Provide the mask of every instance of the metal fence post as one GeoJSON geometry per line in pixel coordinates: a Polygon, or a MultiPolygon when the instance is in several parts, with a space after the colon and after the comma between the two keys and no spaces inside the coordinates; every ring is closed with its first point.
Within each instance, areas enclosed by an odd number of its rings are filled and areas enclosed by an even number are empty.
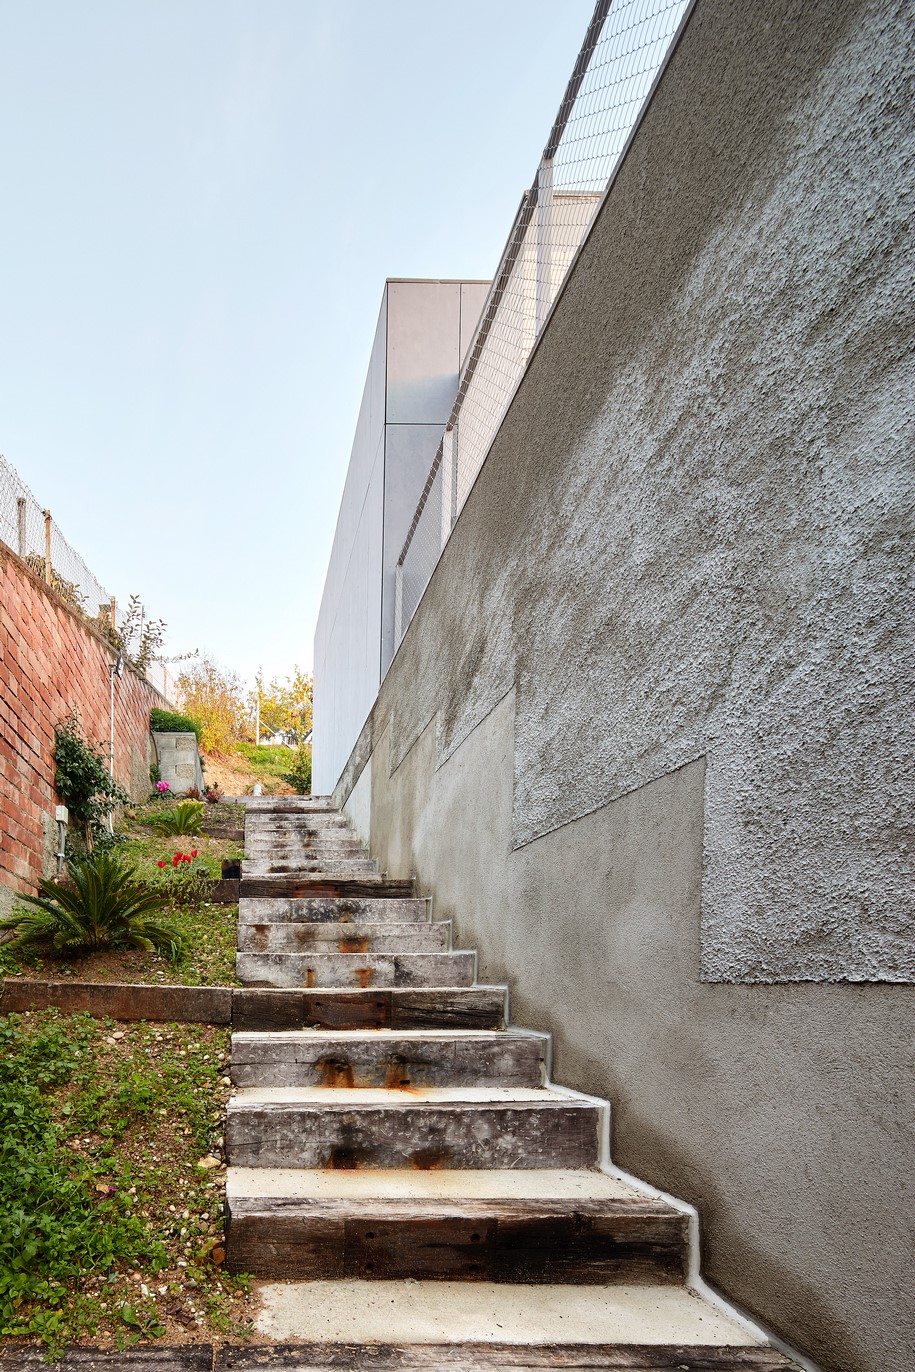
{"type": "Polygon", "coordinates": [[[52,564],[51,555],[52,533],[52,517],[49,510],[43,510],[45,525],[45,577],[46,583],[50,586],[52,583],[52,564]]]}
{"type": "Polygon", "coordinates": [[[27,502],[25,497],[19,496],[17,500],[18,555],[24,560],[27,554],[27,502]]]}
{"type": "Polygon", "coordinates": [[[394,649],[398,647],[402,637],[403,586],[403,565],[399,560],[395,569],[395,611],[394,634],[394,649]]]}
{"type": "Polygon", "coordinates": [[[540,163],[537,175],[537,217],[536,240],[535,295],[535,335],[539,335],[544,324],[552,302],[553,165],[553,157],[545,158],[540,163]]]}

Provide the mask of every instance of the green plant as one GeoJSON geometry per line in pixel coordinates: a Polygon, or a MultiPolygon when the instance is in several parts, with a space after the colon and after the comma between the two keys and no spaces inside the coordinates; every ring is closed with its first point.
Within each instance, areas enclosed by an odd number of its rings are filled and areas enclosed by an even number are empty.
{"type": "Polygon", "coordinates": [[[42,1342],[55,1357],[62,1345],[110,1340],[112,1366],[119,1350],[138,1342],[162,1337],[166,1309],[179,1310],[187,1300],[204,1320],[199,1336],[245,1330],[244,1280],[227,1276],[209,1257],[222,1235],[221,1184],[197,1162],[217,1147],[227,1089],[219,1083],[228,1050],[227,1032],[206,1026],[122,1023],[47,1010],[0,1018],[0,1337],[42,1342]]]}
{"type": "Polygon", "coordinates": [[[136,880],[135,871],[113,852],[105,851],[70,860],[67,864],[71,886],[42,880],[39,896],[20,896],[11,915],[0,921],[0,928],[15,932],[7,947],[11,953],[46,943],[59,953],[73,954],[108,949],[138,948],[165,953],[174,960],[182,954],[181,936],[172,924],[149,917],[169,904],[162,893],[150,891],[136,880]]]}
{"type": "Polygon", "coordinates": [[[0,1021],[0,1336],[38,1336],[53,1346],[61,1336],[61,1306],[67,1286],[87,1271],[106,1271],[116,1264],[143,1260],[146,1253],[153,1264],[165,1265],[163,1244],[152,1241],[146,1225],[113,1185],[100,1201],[91,1164],[61,1145],[69,1130],[57,1125],[52,1110],[57,1092],[70,1081],[96,1028],[87,1016],[51,1020],[25,1035],[22,1016],[12,1015],[0,1021]]]}
{"type": "Polygon", "coordinates": [[[157,763],[152,763],[149,768],[149,772],[150,784],[155,785],[161,778],[161,769],[157,763]]]}
{"type": "MultiPolygon", "coordinates": [[[[150,732],[161,732],[194,733],[199,742],[200,732],[199,725],[187,715],[181,713],[168,711],[155,707],[150,711],[150,732]]],[[[151,780],[159,780],[158,776],[151,780]]]]}
{"type": "Polygon", "coordinates": [[[195,850],[191,854],[176,853],[170,862],[163,859],[159,860],[156,884],[170,903],[188,905],[204,903],[209,895],[213,878],[207,863],[195,850]]]}
{"type": "Polygon", "coordinates": [[[312,758],[310,745],[301,745],[297,751],[291,767],[282,777],[294,788],[298,794],[311,794],[312,770],[312,758]]]}
{"type": "Polygon", "coordinates": [[[55,788],[70,812],[71,821],[87,849],[91,850],[95,841],[106,832],[106,821],[117,805],[126,803],[129,797],[110,774],[100,746],[92,747],[84,737],[78,716],[75,711],[55,730],[55,788]]]}
{"type": "Polygon", "coordinates": [[[111,628],[108,636],[129,664],[143,674],[156,659],[163,642],[167,625],[163,620],[148,620],[139,595],[131,595],[120,626],[111,628]]]}
{"type": "Polygon", "coordinates": [[[148,823],[162,834],[173,836],[193,835],[200,832],[204,813],[204,803],[198,800],[183,800],[170,809],[150,817],[148,823]]]}

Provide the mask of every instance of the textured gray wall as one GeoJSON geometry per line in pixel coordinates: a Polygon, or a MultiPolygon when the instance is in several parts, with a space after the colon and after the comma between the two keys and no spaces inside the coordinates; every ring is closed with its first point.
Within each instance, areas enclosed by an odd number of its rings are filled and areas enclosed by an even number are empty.
{"type": "Polygon", "coordinates": [[[903,814],[912,650],[902,613],[910,568],[912,359],[903,248],[911,195],[911,6],[894,2],[699,1],[398,653],[335,794],[364,819],[370,789],[372,849],[392,873],[412,872],[482,955],[483,974],[511,980],[515,1018],[557,1034],[557,1075],[613,1100],[616,1159],[700,1206],[709,1276],[834,1372],[909,1372],[910,1262],[910,988],[913,962],[903,814]]]}
{"type": "Polygon", "coordinates": [[[915,658],[911,625],[912,361],[904,244],[912,156],[904,5],[786,4],[745,43],[742,20],[727,26],[722,5],[701,1],[499,436],[472,517],[440,565],[431,604],[405,647],[400,679],[412,682],[394,712],[391,759],[396,766],[434,713],[443,758],[514,683],[518,687],[513,838],[520,845],[701,755],[708,763],[702,951],[703,974],[717,980],[912,980],[915,968],[904,817],[911,804],[912,711],[903,709],[915,658]]]}

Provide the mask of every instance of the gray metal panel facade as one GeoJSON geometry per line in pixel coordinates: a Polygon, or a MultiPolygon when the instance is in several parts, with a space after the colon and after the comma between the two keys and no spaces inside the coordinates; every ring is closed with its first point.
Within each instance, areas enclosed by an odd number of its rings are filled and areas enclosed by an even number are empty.
{"type": "Polygon", "coordinates": [[[314,787],[316,793],[329,792],[335,784],[377,696],[379,684],[393,657],[393,625],[396,563],[456,394],[459,370],[474,333],[489,287],[487,282],[389,281],[385,286],[315,634],[314,787]]]}

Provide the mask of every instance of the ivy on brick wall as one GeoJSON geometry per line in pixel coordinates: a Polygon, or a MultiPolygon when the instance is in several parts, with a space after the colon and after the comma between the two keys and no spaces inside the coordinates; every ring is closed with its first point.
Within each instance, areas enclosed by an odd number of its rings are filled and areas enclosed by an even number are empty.
{"type": "Polygon", "coordinates": [[[115,807],[128,801],[127,794],[110,775],[101,745],[93,746],[85,739],[77,712],[73,713],[55,729],[55,787],[63,803],[68,807],[72,829],[79,845],[89,850],[108,837],[107,820],[115,807]]]}

